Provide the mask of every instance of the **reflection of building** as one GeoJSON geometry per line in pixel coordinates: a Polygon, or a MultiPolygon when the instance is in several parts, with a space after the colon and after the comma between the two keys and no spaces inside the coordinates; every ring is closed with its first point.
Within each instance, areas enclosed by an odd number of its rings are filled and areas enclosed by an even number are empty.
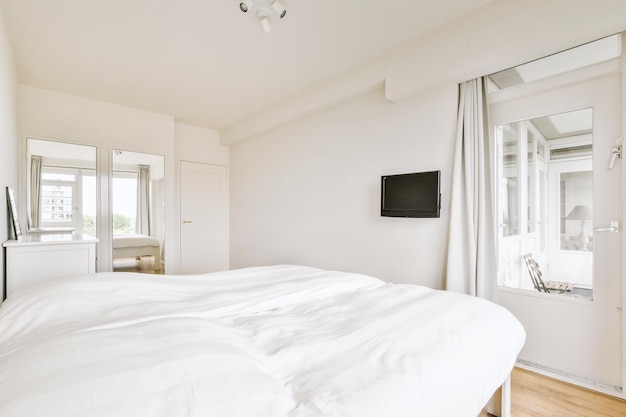
{"type": "Polygon", "coordinates": [[[50,222],[61,221],[71,221],[73,208],[72,201],[72,187],[66,186],[42,185],[41,219],[43,222],[52,221],[50,222]]]}

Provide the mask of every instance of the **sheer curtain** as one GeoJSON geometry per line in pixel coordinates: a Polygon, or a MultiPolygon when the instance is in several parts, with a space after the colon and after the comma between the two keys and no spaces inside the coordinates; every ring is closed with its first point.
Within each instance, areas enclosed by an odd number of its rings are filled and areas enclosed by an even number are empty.
{"type": "Polygon", "coordinates": [[[137,198],[136,232],[136,233],[150,236],[150,167],[147,165],[140,165],[138,167],[137,198]]]}
{"type": "Polygon", "coordinates": [[[465,82],[459,86],[459,100],[456,144],[453,171],[448,255],[447,264],[446,289],[494,300],[496,295],[497,275],[497,257],[495,242],[494,193],[492,188],[493,162],[489,132],[487,96],[487,78],[483,77],[465,82]]]}
{"type": "Polygon", "coordinates": [[[36,155],[31,155],[30,184],[30,196],[29,200],[30,202],[29,225],[30,228],[36,228],[40,227],[40,222],[41,192],[41,182],[42,160],[42,156],[36,155]]]}

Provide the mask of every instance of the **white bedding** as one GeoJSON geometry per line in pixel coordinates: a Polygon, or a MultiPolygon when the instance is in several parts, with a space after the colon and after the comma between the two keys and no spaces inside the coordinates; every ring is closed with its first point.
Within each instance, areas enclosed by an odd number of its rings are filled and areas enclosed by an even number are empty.
{"type": "Polygon", "coordinates": [[[481,299],[408,285],[388,284],[370,277],[295,266],[253,268],[195,276],[159,276],[124,273],[107,273],[57,280],[16,291],[0,309],[0,416],[20,417],[103,416],[149,417],[153,416],[366,417],[476,417],[496,389],[506,379],[526,338],[520,323],[503,308],[481,299]]]}
{"type": "Polygon", "coordinates": [[[133,247],[137,247],[150,246],[160,247],[160,243],[158,239],[146,235],[136,234],[113,234],[113,249],[133,247]]]}

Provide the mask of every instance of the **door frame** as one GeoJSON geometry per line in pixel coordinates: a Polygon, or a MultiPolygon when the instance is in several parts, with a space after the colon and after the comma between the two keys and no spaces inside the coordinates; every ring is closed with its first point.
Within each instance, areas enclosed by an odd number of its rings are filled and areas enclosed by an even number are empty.
{"type": "MultiPolygon", "coordinates": [[[[622,366],[622,380],[626,382],[626,314],[624,314],[624,306],[626,303],[626,240],[624,236],[623,228],[626,217],[626,204],[624,204],[624,198],[626,198],[626,169],[624,166],[624,162],[623,158],[615,164],[621,168],[621,179],[622,191],[621,189],[622,203],[620,217],[620,224],[622,237],[621,244],[622,273],[621,277],[622,291],[621,296],[622,336],[622,349],[623,353],[622,366]]],[[[620,65],[621,89],[619,112],[621,123],[621,136],[618,140],[623,152],[623,140],[626,136],[626,117],[623,116],[625,110],[624,105],[626,102],[626,32],[620,33],[621,47],[620,65]]],[[[623,387],[621,397],[626,399],[626,388],[623,387]]]]}

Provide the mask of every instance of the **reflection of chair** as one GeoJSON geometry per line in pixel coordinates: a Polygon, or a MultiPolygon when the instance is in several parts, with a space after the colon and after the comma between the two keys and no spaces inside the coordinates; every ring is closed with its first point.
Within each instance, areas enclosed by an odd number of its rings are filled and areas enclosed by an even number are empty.
{"type": "Polygon", "coordinates": [[[542,274],[537,261],[533,257],[531,253],[529,253],[522,256],[529,272],[532,281],[535,288],[540,292],[544,292],[549,293],[549,289],[546,287],[544,282],[542,278],[542,274]]]}
{"type": "Polygon", "coordinates": [[[542,275],[538,262],[534,259],[532,254],[529,253],[522,256],[531,277],[534,287],[540,292],[550,293],[550,290],[555,290],[561,293],[571,291],[574,285],[572,283],[560,282],[543,282],[542,275]]]}

